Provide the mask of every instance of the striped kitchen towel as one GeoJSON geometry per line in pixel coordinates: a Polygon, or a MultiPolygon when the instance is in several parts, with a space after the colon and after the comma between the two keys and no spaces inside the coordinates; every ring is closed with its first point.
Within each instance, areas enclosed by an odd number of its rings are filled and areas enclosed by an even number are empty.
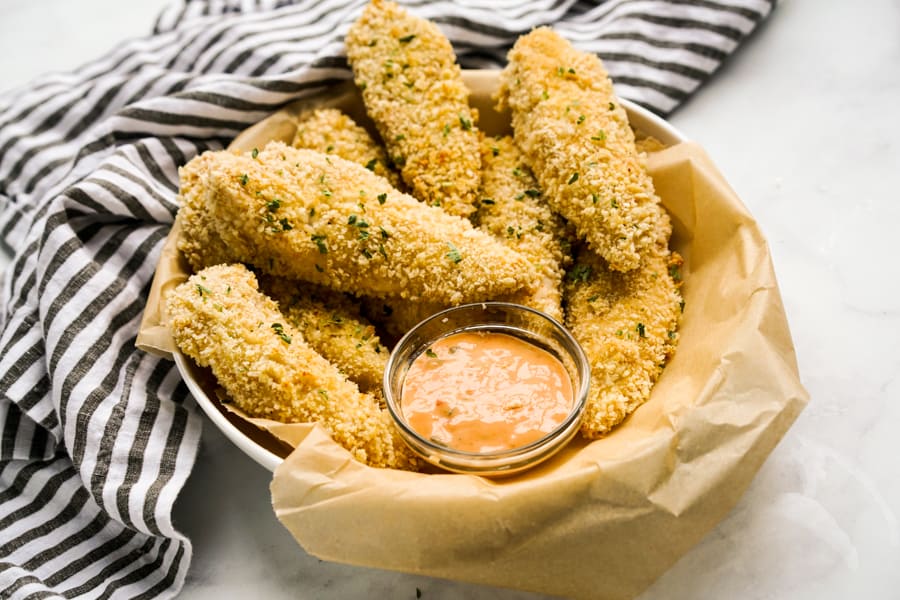
{"type": "MultiPolygon", "coordinates": [[[[172,526],[172,506],[196,459],[202,421],[172,363],[135,349],[135,338],[156,261],[177,209],[178,167],[202,151],[223,148],[237,133],[289,101],[351,76],[343,55],[343,38],[364,0],[193,0],[172,7],[159,17],[153,35],[128,42],[74,72],[49,74],[0,97],[0,239],[13,258],[0,292],[0,598],[75,597],[102,598],[168,597],[180,590],[191,558],[191,543],[172,526]]],[[[436,20],[452,41],[464,67],[503,66],[505,53],[518,35],[548,23],[581,48],[602,55],[621,95],[666,115],[692,94],[771,10],[774,0],[608,0],[600,2],[491,0],[438,1],[415,0],[405,3],[414,14],[436,20]]]]}

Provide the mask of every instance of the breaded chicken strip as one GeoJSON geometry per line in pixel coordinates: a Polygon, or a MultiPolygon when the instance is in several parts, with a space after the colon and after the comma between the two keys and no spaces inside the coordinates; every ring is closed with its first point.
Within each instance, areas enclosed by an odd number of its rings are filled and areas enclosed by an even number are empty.
{"type": "Polygon", "coordinates": [[[180,349],[201,366],[208,367],[236,405],[250,415],[285,422],[317,422],[357,459],[372,466],[411,469],[418,464],[398,436],[387,412],[379,408],[374,397],[362,393],[331,364],[310,348],[286,320],[273,301],[258,291],[255,277],[245,267],[238,265],[218,265],[201,271],[173,290],[167,298],[167,309],[173,336],[180,349]]]}
{"type": "Polygon", "coordinates": [[[373,325],[360,314],[359,305],[344,294],[313,284],[276,277],[263,276],[259,278],[260,289],[277,303],[288,322],[299,332],[310,347],[333,364],[362,390],[380,397],[384,371],[390,351],[382,345],[373,325]]]}
{"type": "Polygon", "coordinates": [[[563,268],[569,259],[571,241],[564,222],[550,209],[530,169],[525,165],[520,151],[508,135],[501,138],[486,138],[482,145],[483,165],[480,205],[476,217],[480,229],[487,231],[530,260],[540,273],[540,284],[535,291],[515,294],[504,299],[543,311],[559,321],[563,320],[561,304],[563,268]]]}
{"type": "Polygon", "coordinates": [[[677,329],[681,308],[681,297],[679,293],[681,257],[668,251],[668,217],[661,214],[660,225],[656,229],[658,237],[638,267],[626,273],[611,271],[606,261],[586,247],[578,254],[576,264],[569,272],[565,286],[566,324],[583,348],[591,366],[591,385],[581,430],[585,438],[597,438],[607,433],[647,399],[666,362],[674,352],[677,342],[677,329]]]}
{"type": "Polygon", "coordinates": [[[465,217],[472,213],[479,184],[480,160],[475,112],[468,105],[469,90],[465,87],[450,42],[433,23],[410,15],[394,3],[383,0],[372,0],[346,35],[347,55],[368,114],[375,123],[393,161],[398,167],[413,196],[430,205],[438,205],[451,214],[465,217]]]}
{"type": "Polygon", "coordinates": [[[638,267],[642,255],[652,247],[659,200],[635,144],[625,111],[614,94],[612,83],[597,55],[577,51],[564,39],[549,28],[539,28],[518,39],[508,56],[509,62],[500,77],[499,102],[511,109],[515,140],[526,156],[551,206],[575,226],[579,235],[617,271],[627,271],[638,267]]]}
{"type": "Polygon", "coordinates": [[[204,169],[197,182],[205,189],[209,220],[234,256],[270,274],[313,282],[341,291],[416,300],[455,303],[479,301],[536,284],[537,272],[524,258],[471,226],[466,220],[425,205],[391,187],[388,181],[359,165],[340,158],[271,142],[264,150],[242,155],[225,152],[209,153],[195,168],[193,160],[184,170],[204,169]]]}
{"type": "Polygon", "coordinates": [[[181,229],[181,233],[177,246],[195,272],[209,266],[226,263],[236,262],[236,258],[209,222],[209,214],[206,208],[206,192],[200,178],[208,167],[209,155],[202,155],[192,160],[191,167],[179,169],[180,183],[180,192],[178,198],[180,206],[177,216],[181,229]]]}
{"type": "Polygon", "coordinates": [[[368,131],[338,109],[334,108],[322,108],[304,111],[298,115],[297,129],[292,146],[314,150],[327,154],[332,154],[362,165],[377,174],[388,179],[395,188],[399,183],[399,175],[390,167],[386,152],[382,146],[372,138],[368,131]]]}

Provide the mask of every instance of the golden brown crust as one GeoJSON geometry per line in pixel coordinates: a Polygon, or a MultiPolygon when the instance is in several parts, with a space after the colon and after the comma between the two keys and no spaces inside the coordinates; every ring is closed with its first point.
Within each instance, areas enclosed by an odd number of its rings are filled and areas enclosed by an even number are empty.
{"type": "Polygon", "coordinates": [[[277,303],[281,311],[292,326],[299,331],[310,347],[334,365],[363,391],[380,397],[384,371],[390,351],[382,345],[373,325],[360,314],[359,305],[346,295],[314,284],[280,278],[264,276],[259,278],[260,289],[277,303]]]}
{"type": "Polygon", "coordinates": [[[425,205],[391,187],[387,181],[355,163],[309,150],[292,148],[280,143],[271,143],[262,151],[241,155],[225,152],[209,153],[198,163],[206,168],[199,179],[206,190],[206,204],[210,222],[235,257],[270,274],[308,281],[343,291],[386,297],[454,303],[482,300],[536,285],[537,272],[525,259],[474,227],[466,220],[425,205]]]}
{"type": "Polygon", "coordinates": [[[666,215],[661,215],[660,224],[656,229],[655,244],[642,260],[639,267],[626,273],[611,271],[606,261],[587,248],[578,253],[575,266],[569,271],[565,285],[566,325],[582,346],[591,365],[591,385],[581,430],[586,438],[596,438],[606,434],[648,399],[653,386],[676,347],[678,320],[681,313],[681,297],[679,293],[681,257],[668,251],[669,223],[666,215]]]}
{"type": "Polygon", "coordinates": [[[469,91],[465,86],[450,42],[432,22],[412,16],[391,1],[373,0],[350,29],[346,37],[347,55],[368,114],[375,123],[392,159],[397,165],[413,196],[430,205],[438,205],[451,214],[465,217],[472,213],[479,184],[480,160],[476,127],[477,114],[468,106],[469,91]]]}
{"type": "Polygon", "coordinates": [[[417,463],[397,434],[388,414],[379,407],[374,397],[362,393],[331,364],[308,346],[300,335],[286,320],[273,301],[258,291],[255,276],[241,265],[218,265],[201,271],[173,290],[167,298],[167,309],[173,336],[180,349],[201,366],[208,366],[234,403],[249,415],[285,422],[317,422],[357,459],[372,466],[412,469],[417,463]]]}
{"type": "Polygon", "coordinates": [[[540,276],[540,285],[532,292],[521,292],[505,298],[542,311],[562,322],[561,291],[563,267],[570,258],[571,236],[567,233],[564,221],[550,209],[531,171],[524,163],[524,158],[510,136],[500,138],[486,137],[482,145],[483,165],[481,194],[476,219],[480,229],[487,231],[508,246],[527,258],[536,268],[540,276]]]}
{"type": "Polygon", "coordinates": [[[297,119],[297,129],[292,145],[298,148],[304,148],[338,156],[364,166],[375,173],[389,180],[394,187],[399,186],[399,175],[390,167],[386,151],[369,133],[365,128],[359,125],[347,115],[335,108],[320,108],[301,112],[297,119]]]}
{"type": "Polygon", "coordinates": [[[564,39],[549,28],[538,28],[518,40],[509,54],[509,65],[502,71],[499,101],[511,109],[516,142],[525,154],[552,207],[574,225],[578,232],[596,252],[606,259],[612,269],[625,272],[637,267],[643,254],[652,246],[658,201],[651,179],[636,148],[625,110],[614,94],[612,84],[597,55],[577,51],[564,39]]]}
{"type": "Polygon", "coordinates": [[[208,154],[194,159],[186,166],[179,169],[180,183],[179,199],[180,206],[177,218],[182,229],[177,246],[195,272],[207,267],[237,261],[233,254],[221,239],[209,220],[209,214],[206,208],[206,190],[201,180],[207,168],[208,154]]]}

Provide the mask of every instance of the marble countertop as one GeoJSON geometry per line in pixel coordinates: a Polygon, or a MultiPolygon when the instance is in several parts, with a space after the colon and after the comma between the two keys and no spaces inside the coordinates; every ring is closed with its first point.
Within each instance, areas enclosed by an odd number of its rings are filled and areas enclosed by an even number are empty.
{"type": "MultiPolygon", "coordinates": [[[[700,91],[669,120],[687,135],[704,146],[758,221],[769,242],[796,348],[803,382],[812,397],[808,407],[764,465],[742,500],[710,534],[641,596],[641,600],[714,598],[779,599],[897,598],[900,593],[900,376],[900,278],[894,237],[900,218],[900,5],[894,0],[872,0],[864,4],[825,0],[782,0],[771,17],[700,91]]],[[[273,517],[268,490],[270,476],[207,423],[196,467],[176,506],[175,522],[194,542],[194,557],[181,598],[400,598],[537,599],[537,595],[323,562],[305,554],[273,517]]],[[[109,0],[20,2],[0,0],[0,55],[17,57],[5,65],[1,89],[23,83],[44,71],[70,69],[108,49],[119,39],[148,33],[164,0],[120,3],[109,0]]]]}

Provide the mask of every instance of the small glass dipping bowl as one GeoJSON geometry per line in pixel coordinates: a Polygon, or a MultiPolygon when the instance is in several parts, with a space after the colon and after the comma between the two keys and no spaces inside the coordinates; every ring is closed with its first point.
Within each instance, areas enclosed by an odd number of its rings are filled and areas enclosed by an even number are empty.
{"type": "Polygon", "coordinates": [[[550,457],[567,444],[579,428],[589,388],[590,368],[582,348],[565,328],[546,314],[521,305],[502,302],[485,302],[459,306],[439,312],[416,325],[399,341],[391,354],[384,373],[383,389],[387,407],[404,441],[427,462],[453,472],[491,476],[511,474],[534,466],[550,457]],[[561,362],[571,381],[573,393],[572,405],[566,418],[554,429],[536,441],[512,449],[486,452],[474,452],[456,449],[426,438],[411,427],[404,415],[401,403],[401,395],[405,378],[413,361],[439,339],[460,332],[487,332],[511,335],[541,348],[561,362]]]}

